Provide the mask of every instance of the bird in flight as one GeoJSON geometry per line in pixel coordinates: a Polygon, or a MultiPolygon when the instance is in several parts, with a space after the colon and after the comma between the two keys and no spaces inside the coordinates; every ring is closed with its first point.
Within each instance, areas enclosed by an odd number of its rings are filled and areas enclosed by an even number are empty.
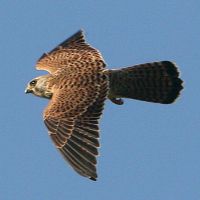
{"type": "Polygon", "coordinates": [[[25,93],[31,93],[37,96],[50,99],[49,103],[44,111],[43,116],[44,122],[48,130],[49,135],[56,147],[61,153],[66,160],[77,173],[92,180],[97,180],[97,168],[96,170],[99,142],[99,118],[101,117],[105,100],[108,99],[119,106],[123,104],[123,98],[135,99],[150,102],[165,104],[170,104],[178,97],[181,90],[183,88],[177,67],[173,62],[167,61],[153,62],[117,69],[105,69],[106,65],[100,52],[96,49],[86,43],[82,29],[60,44],[48,53],[43,54],[36,63],[36,70],[46,70],[49,74],[35,78],[29,82],[26,89],[25,93]]]}

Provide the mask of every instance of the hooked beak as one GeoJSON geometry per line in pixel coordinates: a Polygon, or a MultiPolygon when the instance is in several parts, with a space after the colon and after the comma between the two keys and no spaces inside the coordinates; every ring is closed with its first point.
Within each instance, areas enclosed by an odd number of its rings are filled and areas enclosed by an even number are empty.
{"type": "Polygon", "coordinates": [[[30,89],[26,89],[25,92],[26,94],[31,93],[32,93],[32,90],[30,89]]]}

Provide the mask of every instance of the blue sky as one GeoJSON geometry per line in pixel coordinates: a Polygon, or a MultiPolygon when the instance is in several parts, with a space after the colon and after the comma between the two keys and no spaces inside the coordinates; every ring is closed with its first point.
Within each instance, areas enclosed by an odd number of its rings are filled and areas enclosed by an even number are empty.
{"type": "Polygon", "coordinates": [[[0,27],[1,89],[1,102],[0,122],[1,126],[0,155],[1,160],[0,169],[0,199],[7,200],[20,200],[24,199],[35,200],[47,199],[52,200],[64,199],[79,200],[120,199],[135,200],[178,200],[200,200],[200,143],[200,131],[199,104],[200,92],[198,88],[200,69],[200,25],[199,0],[188,1],[184,0],[158,0],[150,1],[146,0],[124,1],[120,0],[112,1],[108,0],[94,1],[51,0],[33,1],[1,0],[0,15],[0,27]],[[176,62],[180,69],[182,78],[185,82],[185,88],[176,103],[171,105],[161,105],[133,100],[125,100],[124,106],[117,106],[107,100],[105,111],[100,125],[101,129],[101,146],[98,167],[99,178],[96,183],[77,175],[65,162],[56,150],[48,137],[47,131],[42,120],[42,112],[48,101],[23,93],[28,81],[34,77],[45,73],[34,69],[35,61],[45,52],[50,50],[80,28],[85,30],[88,42],[101,51],[109,67],[116,68],[152,61],[165,60],[171,60],[176,62]]]}

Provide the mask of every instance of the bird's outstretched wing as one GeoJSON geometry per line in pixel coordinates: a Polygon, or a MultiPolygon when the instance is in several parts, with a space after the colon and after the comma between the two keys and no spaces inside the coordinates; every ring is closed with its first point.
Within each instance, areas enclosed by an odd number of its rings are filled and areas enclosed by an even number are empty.
{"type": "Polygon", "coordinates": [[[81,175],[89,178],[95,181],[97,177],[96,166],[96,158],[98,154],[99,140],[98,142],[99,134],[99,124],[98,122],[102,112],[105,99],[106,99],[108,87],[108,83],[107,79],[105,75],[98,75],[96,79],[92,84],[88,83],[81,87],[79,86],[78,81],[71,87],[67,87],[61,90],[58,89],[54,94],[52,99],[44,112],[44,121],[49,131],[49,135],[58,149],[73,168],[81,175]]]}
{"type": "Polygon", "coordinates": [[[45,70],[53,75],[55,86],[52,98],[44,112],[44,121],[49,131],[49,135],[58,149],[73,168],[80,174],[93,180],[96,180],[97,176],[96,167],[96,158],[98,154],[99,140],[99,126],[98,121],[102,113],[104,102],[106,98],[108,89],[108,81],[107,76],[103,74],[105,63],[99,51],[93,48],[85,42],[84,36],[82,31],[79,31],[63,42],[51,51],[40,58],[37,63],[36,68],[40,70],[45,70]]]}
{"type": "Polygon", "coordinates": [[[56,71],[64,68],[68,68],[68,71],[74,71],[76,70],[77,72],[81,70],[96,69],[101,67],[105,67],[105,63],[99,51],[88,44],[85,41],[84,35],[82,30],[80,30],[69,38],[60,44],[55,48],[48,53],[43,54],[39,59],[36,64],[36,69],[41,70],[45,70],[52,74],[56,72],[56,71]]]}

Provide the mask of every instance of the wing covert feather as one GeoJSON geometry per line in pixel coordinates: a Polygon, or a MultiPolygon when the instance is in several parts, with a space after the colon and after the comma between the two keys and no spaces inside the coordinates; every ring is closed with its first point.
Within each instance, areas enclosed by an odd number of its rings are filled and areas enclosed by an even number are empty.
{"type": "Polygon", "coordinates": [[[82,29],[60,44],[55,48],[48,53],[43,54],[37,62],[36,65],[36,69],[41,70],[45,70],[52,74],[58,71],[63,69],[67,70],[78,69],[82,70],[83,69],[88,69],[88,67],[91,67],[91,69],[99,69],[99,67],[105,67],[105,63],[101,54],[98,50],[92,47],[88,44],[86,43],[82,29]]]}

